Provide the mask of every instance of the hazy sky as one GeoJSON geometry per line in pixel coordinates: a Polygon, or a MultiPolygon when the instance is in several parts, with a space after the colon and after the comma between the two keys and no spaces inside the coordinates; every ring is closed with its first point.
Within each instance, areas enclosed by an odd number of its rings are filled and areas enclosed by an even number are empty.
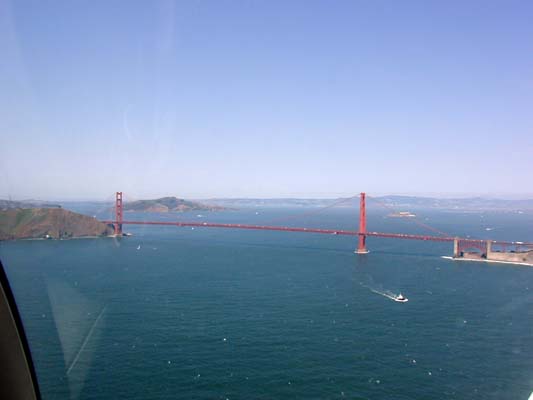
{"type": "Polygon", "coordinates": [[[83,199],[110,198],[117,189],[134,198],[164,195],[188,197],[331,197],[356,193],[470,193],[514,195],[533,192],[533,2],[529,1],[228,1],[0,1],[0,198],[83,199]]]}

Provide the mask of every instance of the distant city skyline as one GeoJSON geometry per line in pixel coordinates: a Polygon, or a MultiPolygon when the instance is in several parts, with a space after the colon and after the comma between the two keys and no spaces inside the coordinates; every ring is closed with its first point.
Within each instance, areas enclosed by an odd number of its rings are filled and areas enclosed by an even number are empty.
{"type": "Polygon", "coordinates": [[[107,200],[119,189],[132,198],[153,198],[169,195],[187,198],[330,198],[354,195],[362,191],[377,195],[392,194],[457,197],[533,198],[529,182],[533,167],[533,68],[533,3],[524,1],[494,2],[477,1],[421,2],[304,1],[106,2],[45,2],[8,0],[0,3],[0,199],[107,200]]]}

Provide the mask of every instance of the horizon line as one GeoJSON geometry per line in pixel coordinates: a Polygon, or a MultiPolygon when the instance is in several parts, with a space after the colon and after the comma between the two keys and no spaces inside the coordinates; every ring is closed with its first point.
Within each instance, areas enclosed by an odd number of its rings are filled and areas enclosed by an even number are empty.
{"type": "MultiPolygon", "coordinates": [[[[374,197],[393,197],[391,196],[435,199],[446,200],[464,200],[477,198],[487,200],[525,201],[529,200],[533,201],[533,193],[499,194],[495,193],[491,194],[487,193],[462,193],[443,192],[439,193],[392,193],[384,194],[382,193],[370,195],[374,197]]],[[[221,200],[330,200],[347,199],[351,197],[357,198],[359,193],[352,195],[342,195],[325,197],[319,196],[268,196],[264,197],[256,196],[237,196],[233,197],[219,196],[181,196],[171,195],[135,196],[135,199],[129,201],[144,200],[152,200],[167,197],[174,197],[187,200],[198,201],[221,200]]],[[[25,198],[15,198],[11,196],[0,197],[0,200],[9,201],[29,202],[33,201],[50,202],[114,202],[114,196],[110,200],[106,199],[90,197],[83,197],[75,198],[69,197],[41,198],[37,197],[25,198]]],[[[128,201],[126,195],[124,201],[128,201]]]]}

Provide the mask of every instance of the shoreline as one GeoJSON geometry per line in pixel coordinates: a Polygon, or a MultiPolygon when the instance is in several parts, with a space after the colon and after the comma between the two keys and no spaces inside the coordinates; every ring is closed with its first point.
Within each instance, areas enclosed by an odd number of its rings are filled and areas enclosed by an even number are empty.
{"type": "Polygon", "coordinates": [[[0,242],[25,241],[62,241],[71,240],[90,239],[111,238],[117,237],[114,235],[106,235],[104,236],[84,236],[65,238],[20,238],[10,239],[0,240],[0,242]]]}
{"type": "Polygon", "coordinates": [[[441,258],[450,260],[455,261],[466,261],[481,262],[490,263],[507,264],[525,266],[533,267],[533,264],[521,262],[503,261],[495,260],[481,259],[459,258],[455,258],[451,256],[441,256],[441,258]]]}

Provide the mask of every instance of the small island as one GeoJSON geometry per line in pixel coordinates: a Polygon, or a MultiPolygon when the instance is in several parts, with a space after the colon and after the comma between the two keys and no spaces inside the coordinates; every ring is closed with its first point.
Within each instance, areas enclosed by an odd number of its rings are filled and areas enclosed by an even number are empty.
{"type": "Polygon", "coordinates": [[[164,197],[151,200],[141,200],[130,202],[125,202],[123,208],[124,212],[175,212],[198,211],[221,211],[227,209],[221,206],[209,205],[198,202],[185,200],[175,197],[164,197]]]}
{"type": "Polygon", "coordinates": [[[0,240],[31,239],[65,239],[87,237],[100,237],[113,235],[113,228],[91,217],[73,212],[60,208],[9,208],[0,210],[0,240]]]}

